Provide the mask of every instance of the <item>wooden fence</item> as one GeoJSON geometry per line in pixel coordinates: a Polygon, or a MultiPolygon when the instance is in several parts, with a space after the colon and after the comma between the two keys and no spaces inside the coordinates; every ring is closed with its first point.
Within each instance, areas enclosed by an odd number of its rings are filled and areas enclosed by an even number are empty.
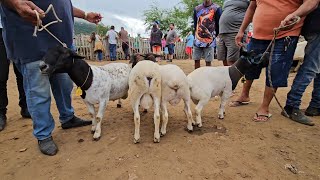
{"type": "MultiPolygon", "coordinates": [[[[76,35],[74,41],[75,45],[77,49],[77,53],[82,56],[86,57],[86,59],[88,59],[92,60],[96,59],[93,50],[93,43],[89,43],[90,36],[84,35],[76,35]]],[[[133,38],[129,38],[130,55],[131,54],[135,53],[133,52],[138,52],[143,54],[151,52],[150,44],[148,39],[140,38],[142,39],[133,38]]],[[[183,42],[177,42],[175,48],[175,59],[183,59],[187,58],[187,56],[185,52],[185,43],[183,42]]],[[[110,60],[109,51],[109,43],[105,40],[103,40],[104,48],[105,46],[105,51],[103,52],[104,56],[105,59],[110,60]]],[[[125,58],[124,54],[122,50],[121,42],[118,42],[117,47],[117,59],[123,59],[125,58]]]]}

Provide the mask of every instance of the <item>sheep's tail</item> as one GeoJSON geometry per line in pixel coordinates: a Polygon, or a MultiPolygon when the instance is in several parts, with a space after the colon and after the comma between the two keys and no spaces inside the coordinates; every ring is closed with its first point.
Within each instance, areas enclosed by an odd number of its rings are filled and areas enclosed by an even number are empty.
{"type": "Polygon", "coordinates": [[[140,102],[141,107],[146,110],[148,110],[152,104],[153,100],[150,94],[144,94],[141,99],[140,102]]]}

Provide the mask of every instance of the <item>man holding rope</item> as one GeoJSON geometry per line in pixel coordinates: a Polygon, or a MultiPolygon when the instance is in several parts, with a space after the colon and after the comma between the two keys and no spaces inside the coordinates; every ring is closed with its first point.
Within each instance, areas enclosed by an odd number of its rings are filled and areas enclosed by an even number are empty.
{"type": "Polygon", "coordinates": [[[39,32],[37,37],[32,36],[34,30],[34,26],[40,23],[37,18],[38,13],[44,24],[57,20],[52,13],[45,15],[45,11],[51,3],[56,10],[57,15],[63,22],[55,24],[48,27],[53,34],[70,48],[72,46],[74,23],[74,17],[78,17],[93,23],[97,23],[101,21],[101,15],[97,13],[87,13],[72,6],[71,0],[35,0],[31,1],[23,0],[1,0],[0,11],[2,18],[3,28],[3,35],[9,59],[12,59],[16,64],[19,70],[23,74],[24,88],[26,93],[28,108],[33,120],[34,135],[38,140],[39,150],[46,155],[54,155],[59,151],[52,138],[51,134],[55,125],[53,118],[50,112],[51,96],[50,87],[55,98],[60,117],[61,127],[66,129],[83,126],[90,125],[92,121],[85,121],[79,118],[74,115],[74,110],[71,104],[71,92],[73,88],[73,83],[67,74],[57,74],[50,77],[41,74],[38,64],[49,48],[59,45],[58,41],[46,32],[39,32]]]}
{"type": "MultiPolygon", "coordinates": [[[[242,40],[245,30],[251,21],[253,21],[253,37],[248,47],[249,51],[253,50],[257,53],[264,53],[267,49],[275,35],[273,29],[279,27],[282,20],[286,18],[290,14],[301,8],[304,4],[315,0],[251,0],[249,7],[246,13],[245,18],[236,37],[236,43],[240,46],[242,46],[241,40],[242,40]]],[[[292,27],[281,31],[277,34],[274,47],[270,72],[271,72],[272,85],[268,76],[269,68],[266,68],[267,75],[263,101],[255,115],[253,120],[257,122],[267,122],[272,116],[269,111],[269,106],[277,89],[281,87],[287,87],[287,80],[292,63],[293,57],[301,30],[303,25],[304,17],[292,27]]],[[[246,74],[247,82],[244,84],[242,92],[239,98],[230,104],[234,107],[236,106],[248,104],[250,100],[249,96],[249,92],[254,79],[258,79],[261,72],[261,68],[258,68],[246,74]]]]}
{"type": "MultiPolygon", "coordinates": [[[[305,50],[305,54],[304,61],[300,68],[294,80],[293,84],[289,93],[288,93],[286,105],[284,109],[290,119],[299,123],[307,125],[312,126],[314,125],[313,121],[306,116],[320,116],[320,18],[319,20],[320,12],[320,7],[318,6],[319,0],[313,0],[315,1],[310,1],[296,11],[289,15],[287,17],[281,24],[286,24],[291,21],[294,16],[298,16],[302,17],[307,15],[309,13],[315,8],[316,8],[313,12],[306,17],[304,27],[303,25],[302,34],[308,42],[305,50]],[[302,96],[305,91],[307,87],[312,81],[314,80],[313,92],[311,101],[304,115],[300,109],[301,100],[302,96]]],[[[284,112],[282,114],[287,117],[284,112]]]]}

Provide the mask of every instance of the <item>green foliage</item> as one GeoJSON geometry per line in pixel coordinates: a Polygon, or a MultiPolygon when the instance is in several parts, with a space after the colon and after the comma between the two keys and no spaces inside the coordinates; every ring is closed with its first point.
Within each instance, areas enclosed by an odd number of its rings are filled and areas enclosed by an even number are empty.
{"type": "Polygon", "coordinates": [[[75,35],[79,34],[91,35],[92,32],[97,32],[100,36],[104,36],[110,28],[111,27],[105,26],[102,23],[97,25],[93,24],[80,20],[76,20],[74,24],[75,35]]]}
{"type": "Polygon", "coordinates": [[[110,28],[111,27],[105,26],[102,24],[98,24],[96,27],[96,32],[101,36],[105,36],[107,32],[110,28]]]}
{"type": "MultiPolygon", "coordinates": [[[[153,24],[156,20],[160,21],[160,28],[164,33],[168,30],[170,22],[175,24],[177,29],[181,34],[183,37],[187,35],[189,31],[193,31],[193,12],[195,7],[203,2],[203,0],[181,0],[181,2],[176,6],[170,9],[160,9],[156,3],[150,6],[148,10],[144,11],[145,24],[148,26],[147,30],[150,30],[153,24]]],[[[218,4],[218,5],[222,6],[223,2],[223,0],[213,0],[213,2],[218,4]]]]}
{"type": "Polygon", "coordinates": [[[75,34],[78,35],[76,34],[81,34],[90,35],[91,33],[96,31],[96,25],[92,24],[82,21],[75,21],[74,26],[75,34]]]}

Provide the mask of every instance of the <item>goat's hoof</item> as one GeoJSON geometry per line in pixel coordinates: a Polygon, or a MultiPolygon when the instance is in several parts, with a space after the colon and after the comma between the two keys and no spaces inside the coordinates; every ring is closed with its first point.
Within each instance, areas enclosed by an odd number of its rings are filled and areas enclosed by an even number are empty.
{"type": "Polygon", "coordinates": [[[201,128],[202,126],[202,124],[196,124],[197,127],[201,128]]]}
{"type": "Polygon", "coordinates": [[[161,131],[160,136],[161,137],[162,137],[166,135],[166,133],[162,133],[161,131]]]}
{"type": "Polygon", "coordinates": [[[117,108],[121,108],[123,106],[121,104],[117,104],[117,108]]]}
{"type": "Polygon", "coordinates": [[[224,115],[218,115],[218,117],[221,121],[222,120],[224,119],[224,115]]]}
{"type": "Polygon", "coordinates": [[[95,130],[91,130],[91,134],[94,134],[95,132],[95,130]]]}
{"type": "Polygon", "coordinates": [[[193,132],[193,128],[186,128],[186,130],[188,133],[192,133],[193,132]]]}
{"type": "Polygon", "coordinates": [[[160,143],[160,138],[154,138],[154,143],[160,143]]]}
{"type": "Polygon", "coordinates": [[[140,139],[134,139],[134,144],[136,144],[140,143],[140,139]]]}
{"type": "Polygon", "coordinates": [[[100,139],[100,137],[95,137],[94,136],[93,141],[99,141],[100,139]]]}

